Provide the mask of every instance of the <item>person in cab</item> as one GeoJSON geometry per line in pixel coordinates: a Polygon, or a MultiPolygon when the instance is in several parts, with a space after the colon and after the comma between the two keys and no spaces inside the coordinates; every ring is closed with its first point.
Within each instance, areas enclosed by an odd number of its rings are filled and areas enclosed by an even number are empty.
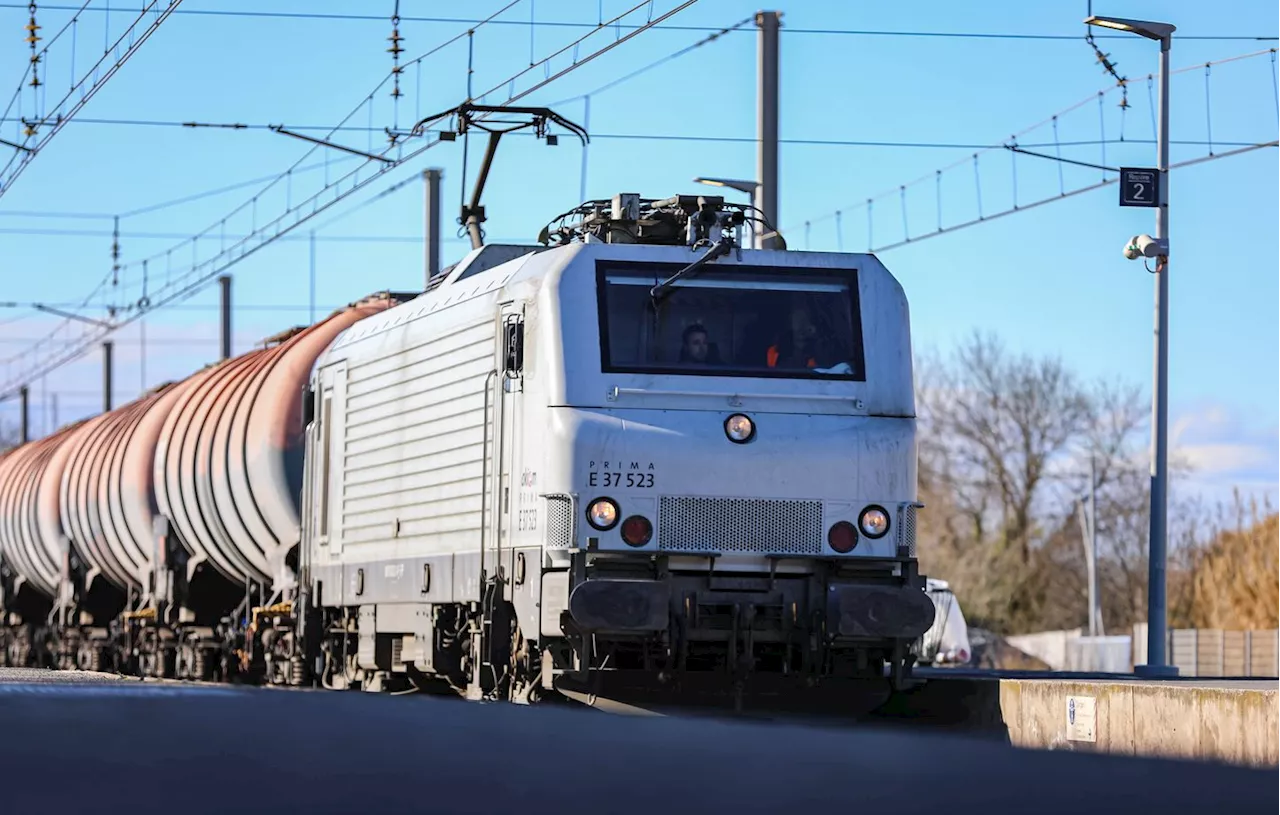
{"type": "Polygon", "coordinates": [[[714,343],[710,342],[708,330],[700,323],[695,323],[686,327],[682,335],[682,343],[679,355],[679,361],[684,364],[707,365],[720,364],[718,350],[714,343]]]}
{"type": "Polygon", "coordinates": [[[790,325],[766,351],[766,363],[769,368],[818,368],[819,343],[819,332],[807,308],[802,305],[794,305],[790,312],[790,325]]]}

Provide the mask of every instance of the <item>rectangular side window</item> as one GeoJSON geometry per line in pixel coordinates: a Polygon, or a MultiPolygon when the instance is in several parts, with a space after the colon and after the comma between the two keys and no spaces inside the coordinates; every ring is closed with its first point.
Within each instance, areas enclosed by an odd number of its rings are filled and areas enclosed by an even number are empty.
{"type": "Polygon", "coordinates": [[[329,503],[330,481],[331,429],[331,397],[327,396],[323,399],[321,415],[322,450],[321,455],[321,489],[319,510],[320,514],[320,537],[327,537],[329,530],[329,520],[330,510],[329,503]]]}

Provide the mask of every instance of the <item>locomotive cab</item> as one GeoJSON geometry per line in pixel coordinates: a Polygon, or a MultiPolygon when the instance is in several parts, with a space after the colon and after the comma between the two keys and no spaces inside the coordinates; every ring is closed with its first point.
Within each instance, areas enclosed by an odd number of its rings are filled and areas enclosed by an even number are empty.
{"type": "MultiPolygon", "coordinates": [[[[541,342],[548,356],[562,365],[562,381],[551,381],[537,445],[523,449],[527,478],[540,482],[546,517],[541,616],[543,683],[578,690],[707,679],[766,682],[767,678],[878,678],[887,664],[899,680],[910,663],[910,644],[927,629],[934,615],[915,561],[916,464],[914,405],[907,305],[901,288],[874,256],[738,249],[728,232],[671,246],[615,241],[618,218],[591,232],[541,292],[554,318],[541,342]],[[718,240],[733,247],[717,254],[718,240]]],[[[720,219],[720,198],[659,202],[694,219],[711,209],[720,219]]]]}

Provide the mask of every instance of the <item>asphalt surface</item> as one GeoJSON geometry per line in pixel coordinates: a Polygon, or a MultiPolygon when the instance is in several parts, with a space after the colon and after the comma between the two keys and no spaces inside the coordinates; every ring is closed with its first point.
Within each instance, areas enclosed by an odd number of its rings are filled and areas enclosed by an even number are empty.
{"type": "Polygon", "coordinates": [[[110,682],[120,684],[138,680],[110,673],[75,671],[53,671],[40,669],[0,667],[0,684],[22,683],[43,685],[58,684],[86,684],[110,682]]]}
{"type": "Polygon", "coordinates": [[[105,675],[66,674],[38,683],[6,670],[0,690],[0,811],[55,813],[371,813],[377,812],[534,813],[586,810],[614,813],[764,813],[873,811],[887,813],[1029,813],[1040,815],[1101,815],[1150,809],[1163,813],[1274,813],[1277,808],[1277,772],[1216,765],[1060,752],[1023,751],[990,741],[895,730],[836,730],[670,717],[616,717],[573,708],[535,708],[356,693],[299,692],[142,681],[105,675]]]}

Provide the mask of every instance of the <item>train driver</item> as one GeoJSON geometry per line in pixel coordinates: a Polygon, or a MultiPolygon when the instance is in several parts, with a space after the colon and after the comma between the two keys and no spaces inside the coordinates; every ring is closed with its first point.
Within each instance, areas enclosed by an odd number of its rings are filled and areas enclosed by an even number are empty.
{"type": "Polygon", "coordinates": [[[817,359],[819,332],[805,305],[794,305],[790,312],[790,329],[783,332],[776,342],[767,349],[766,363],[769,368],[816,368],[818,364],[817,359]]]}

